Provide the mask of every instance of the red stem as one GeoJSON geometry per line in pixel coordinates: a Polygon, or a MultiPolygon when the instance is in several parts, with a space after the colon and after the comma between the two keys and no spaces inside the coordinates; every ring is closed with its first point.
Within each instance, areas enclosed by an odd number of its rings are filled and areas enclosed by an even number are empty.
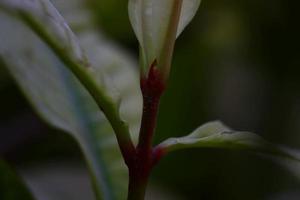
{"type": "Polygon", "coordinates": [[[149,176],[154,164],[157,163],[157,154],[153,152],[152,145],[152,141],[156,126],[157,117],[159,105],[160,98],[165,88],[164,82],[160,73],[156,67],[156,62],[154,62],[149,70],[148,77],[141,77],[141,87],[143,98],[143,112],[139,137],[139,141],[137,146],[133,160],[128,166],[129,170],[129,189],[128,200],[140,200],[144,199],[145,192],[149,176]]]}

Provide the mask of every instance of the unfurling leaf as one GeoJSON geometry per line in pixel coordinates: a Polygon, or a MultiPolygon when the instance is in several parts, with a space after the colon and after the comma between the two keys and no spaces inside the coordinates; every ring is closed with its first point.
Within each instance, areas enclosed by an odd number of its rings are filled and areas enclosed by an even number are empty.
{"type": "Polygon", "coordinates": [[[129,15],[132,25],[141,47],[142,65],[143,69],[146,71],[155,60],[157,60],[159,65],[161,60],[160,59],[165,43],[169,36],[168,32],[172,26],[174,26],[173,22],[174,14],[176,15],[175,10],[179,11],[179,19],[176,23],[176,29],[174,34],[174,38],[180,35],[183,30],[193,18],[200,4],[201,0],[129,0],[129,15]]]}

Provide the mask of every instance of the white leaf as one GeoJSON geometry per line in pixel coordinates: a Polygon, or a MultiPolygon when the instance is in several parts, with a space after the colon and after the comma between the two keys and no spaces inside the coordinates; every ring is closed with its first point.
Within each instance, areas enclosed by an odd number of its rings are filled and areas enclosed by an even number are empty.
{"type": "Polygon", "coordinates": [[[87,65],[87,61],[85,56],[80,46],[79,45],[75,36],[61,15],[49,1],[50,0],[0,0],[0,9],[3,8],[8,11],[17,15],[21,13],[24,14],[28,14],[35,17],[40,22],[41,22],[51,35],[59,41],[60,47],[70,54],[70,56],[79,63],[87,65]]]}
{"type": "MultiPolygon", "coordinates": [[[[129,0],[129,15],[132,25],[141,47],[143,52],[142,52],[146,66],[149,67],[155,59],[157,59],[161,53],[168,29],[174,4],[180,1],[174,0],[129,0]]],[[[183,0],[182,5],[179,23],[178,25],[177,36],[181,35],[180,34],[192,19],[196,13],[197,10],[200,4],[201,0],[183,0]]]]}
{"type": "Polygon", "coordinates": [[[85,0],[72,0],[68,1],[52,0],[64,17],[76,27],[86,27],[74,35],[63,18],[48,0],[0,0],[0,57],[32,105],[43,119],[51,125],[69,133],[76,138],[85,154],[89,167],[92,171],[93,178],[96,183],[97,190],[101,192],[102,199],[123,199],[127,192],[128,177],[126,165],[123,161],[113,130],[91,96],[78,80],[56,56],[46,42],[42,41],[23,21],[21,12],[32,17],[38,21],[47,32],[51,34],[56,43],[68,53],[73,60],[80,62],[84,57],[82,51],[86,53],[91,65],[88,69],[92,77],[99,82],[100,87],[107,87],[108,92],[112,90],[112,85],[118,92],[121,99],[120,110],[122,116],[129,124],[132,132],[136,132],[140,122],[141,108],[141,101],[138,82],[138,72],[134,69],[136,65],[124,51],[101,35],[93,25],[92,14],[88,9],[82,9],[87,6],[85,0]],[[82,20],[76,20],[79,14],[82,20]]]}
{"type": "Polygon", "coordinates": [[[299,151],[293,150],[268,142],[258,135],[248,132],[241,132],[233,131],[222,123],[217,121],[218,122],[210,122],[203,125],[198,128],[193,132],[189,135],[179,138],[171,138],[166,140],[157,146],[156,149],[164,153],[165,154],[174,151],[182,149],[195,148],[208,148],[225,149],[236,150],[249,151],[263,155],[278,163],[286,168],[296,175],[300,178],[300,155],[299,151]]]}

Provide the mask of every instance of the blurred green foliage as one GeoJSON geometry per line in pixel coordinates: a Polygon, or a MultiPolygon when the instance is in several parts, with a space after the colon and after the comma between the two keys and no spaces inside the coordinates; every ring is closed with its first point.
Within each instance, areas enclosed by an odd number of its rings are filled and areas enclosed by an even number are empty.
{"type": "Polygon", "coordinates": [[[1,160],[0,161],[0,199],[11,200],[21,200],[19,199],[26,200],[33,200],[33,199],[30,193],[27,189],[23,182],[21,180],[13,171],[8,165],[1,160]]]}
{"type": "MultiPolygon", "coordinates": [[[[298,10],[300,2],[292,0],[246,0],[242,1],[232,0],[212,0],[203,2],[196,17],[177,42],[171,76],[167,91],[162,100],[156,137],[156,143],[167,137],[185,135],[204,122],[219,119],[235,129],[255,132],[274,142],[300,148],[300,44],[300,29],[299,24],[300,14],[298,10]]],[[[175,191],[188,199],[217,200],[251,200],[268,199],[275,193],[283,193],[291,191],[299,191],[299,182],[291,175],[277,166],[256,156],[227,151],[207,150],[187,150],[169,156],[163,160],[155,170],[152,183],[157,183],[175,191]]],[[[112,39],[121,44],[137,56],[137,42],[131,29],[127,15],[127,0],[90,0],[93,9],[100,28],[112,39]]],[[[7,119],[9,113],[14,113],[8,118],[12,121],[24,112],[28,112],[28,106],[22,98],[17,104],[13,98],[20,96],[11,79],[1,71],[0,100],[1,106],[1,119],[7,119]]],[[[57,135],[45,133],[48,142],[57,141],[57,135]]],[[[55,151],[65,151],[62,145],[58,147],[55,151]]],[[[61,136],[65,144],[69,143],[61,136]]],[[[23,148],[30,152],[30,147],[23,148]]],[[[17,151],[13,154],[21,154],[17,151]]]]}
{"type": "Polygon", "coordinates": [[[134,34],[132,30],[130,25],[127,7],[127,0],[88,0],[90,8],[94,11],[94,18],[98,23],[101,30],[105,29],[107,35],[125,45],[130,45],[134,41],[133,38],[134,34]]]}

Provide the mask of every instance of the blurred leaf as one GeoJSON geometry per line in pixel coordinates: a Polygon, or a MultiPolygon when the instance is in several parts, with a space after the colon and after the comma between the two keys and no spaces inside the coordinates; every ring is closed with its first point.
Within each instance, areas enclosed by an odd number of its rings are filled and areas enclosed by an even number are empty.
{"type": "Polygon", "coordinates": [[[57,11],[54,7],[49,0],[27,0],[23,1],[19,0],[0,0],[0,10],[2,7],[2,11],[7,12],[16,16],[23,20],[27,17],[31,16],[38,19],[40,23],[46,26],[42,27],[46,29],[56,40],[61,49],[68,53],[71,57],[79,63],[87,66],[87,61],[79,45],[75,36],[61,15],[57,11]]]}
{"type": "Polygon", "coordinates": [[[4,62],[24,93],[41,117],[52,125],[73,135],[79,143],[86,157],[94,180],[98,199],[123,199],[127,190],[127,170],[122,158],[114,135],[111,127],[90,95],[74,76],[39,37],[33,33],[31,29],[22,23],[19,13],[28,15],[42,23],[49,33],[55,38],[55,42],[67,52],[79,64],[86,65],[86,58],[82,52],[86,52],[91,64],[89,68],[91,74],[101,87],[105,87],[112,95],[122,99],[120,103],[120,111],[123,118],[129,122],[130,127],[133,132],[137,132],[141,110],[141,101],[139,97],[137,76],[136,71],[131,67],[135,65],[124,52],[96,32],[92,25],[88,11],[84,9],[84,1],[75,0],[71,2],[54,1],[69,21],[72,21],[73,25],[78,27],[82,24],[91,24],[85,29],[79,31],[78,38],[84,50],[82,51],[67,24],[48,0],[21,1],[1,0],[0,5],[5,8],[0,11],[0,36],[1,42],[0,55],[4,62]],[[74,20],[80,14],[82,20],[74,20]],[[67,9],[69,5],[71,9],[67,9]],[[9,15],[12,13],[17,15],[9,15]]]}
{"type": "Polygon", "coordinates": [[[171,138],[167,140],[160,144],[157,148],[162,149],[162,151],[166,153],[181,149],[192,148],[216,148],[238,150],[243,150],[250,151],[264,155],[268,156],[297,175],[300,175],[300,155],[298,152],[287,149],[271,143],[266,141],[262,138],[254,133],[244,132],[239,132],[233,131],[229,128],[220,122],[210,122],[201,126],[189,135],[184,137],[178,138],[171,138]]]}
{"type": "Polygon", "coordinates": [[[128,1],[124,0],[120,1],[121,0],[87,0],[88,6],[92,11],[95,21],[97,21],[97,24],[105,33],[119,42],[126,45],[132,45],[133,33],[129,20],[128,15],[128,11],[127,7],[128,1]]]}
{"type": "Polygon", "coordinates": [[[1,160],[0,161],[0,199],[5,200],[21,200],[19,199],[26,200],[32,200],[34,199],[30,192],[24,184],[20,177],[14,173],[12,169],[5,163],[1,160]]]}

